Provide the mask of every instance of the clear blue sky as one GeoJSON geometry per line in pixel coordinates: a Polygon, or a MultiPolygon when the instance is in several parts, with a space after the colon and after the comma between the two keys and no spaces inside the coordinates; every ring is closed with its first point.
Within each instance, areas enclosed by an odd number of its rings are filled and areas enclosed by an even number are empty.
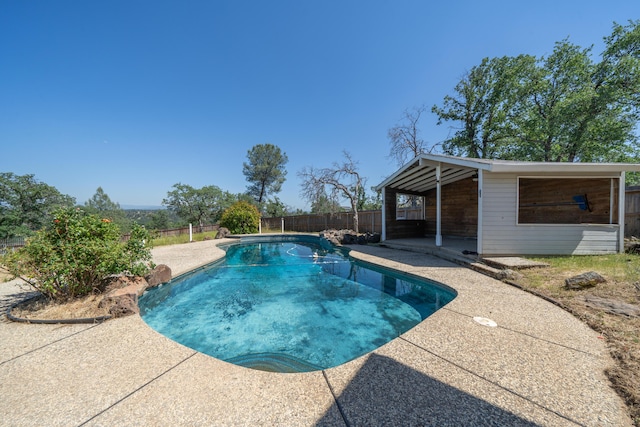
{"type": "MultiPolygon", "coordinates": [[[[288,175],[279,197],[289,206],[305,208],[309,205],[299,197],[298,171],[305,166],[325,167],[341,159],[341,151],[348,150],[358,162],[369,186],[377,184],[397,168],[388,156],[387,130],[401,119],[403,110],[414,106],[440,104],[466,71],[486,57],[523,54],[546,55],[563,38],[601,54],[603,37],[610,34],[613,21],[623,24],[640,17],[639,0],[503,1],[333,1],[159,1],[38,1],[4,0],[0,2],[0,171],[31,175],[84,203],[100,185],[112,200],[123,205],[159,205],[175,182],[198,187],[214,185],[237,194],[248,186],[241,169],[248,150],[256,144],[273,143],[289,155],[288,175]]],[[[422,137],[432,145],[448,137],[448,126],[438,126],[431,112],[421,122],[422,137]]]]}

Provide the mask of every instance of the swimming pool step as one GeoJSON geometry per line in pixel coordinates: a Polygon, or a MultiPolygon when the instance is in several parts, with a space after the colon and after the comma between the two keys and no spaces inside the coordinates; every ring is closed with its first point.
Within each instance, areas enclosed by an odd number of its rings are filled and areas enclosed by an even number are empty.
{"type": "Polygon", "coordinates": [[[292,373],[308,372],[322,370],[323,368],[295,357],[282,353],[256,353],[252,354],[243,355],[224,360],[233,364],[253,369],[271,372],[292,373]]]}

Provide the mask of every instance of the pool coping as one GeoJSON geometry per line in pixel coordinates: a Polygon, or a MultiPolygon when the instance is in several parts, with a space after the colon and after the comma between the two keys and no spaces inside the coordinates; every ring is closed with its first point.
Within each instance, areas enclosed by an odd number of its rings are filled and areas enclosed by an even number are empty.
{"type": "MultiPolygon", "coordinates": [[[[400,423],[406,425],[632,425],[622,401],[610,387],[603,371],[613,364],[602,339],[573,316],[550,303],[501,282],[434,256],[373,246],[351,246],[351,257],[438,281],[458,291],[456,299],[400,337],[370,353],[338,367],[310,373],[275,374],[234,366],[184,347],[151,330],[139,316],[110,320],[96,325],[37,325],[19,324],[0,318],[0,391],[0,413],[14,425],[110,425],[114,424],[199,425],[387,425],[400,423]],[[474,316],[495,320],[497,327],[487,327],[473,321],[474,316]]],[[[217,245],[225,240],[192,243],[154,249],[154,262],[169,264],[175,276],[207,264],[224,255],[217,245]]],[[[20,298],[23,292],[11,283],[0,285],[0,300],[5,305],[20,298]]]]}

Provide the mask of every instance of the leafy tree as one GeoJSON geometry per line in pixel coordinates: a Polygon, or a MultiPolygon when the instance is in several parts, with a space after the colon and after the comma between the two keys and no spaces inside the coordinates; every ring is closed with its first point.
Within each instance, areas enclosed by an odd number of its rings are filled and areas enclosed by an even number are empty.
{"type": "Polygon", "coordinates": [[[288,215],[289,208],[277,197],[272,198],[274,199],[268,201],[266,205],[266,215],[269,217],[280,217],[288,215]]]}
{"type": "Polygon", "coordinates": [[[358,173],[357,163],[352,159],[350,154],[346,150],[343,154],[345,158],[342,163],[334,163],[332,168],[323,168],[319,169],[312,167],[306,167],[297,174],[302,181],[301,196],[313,203],[325,197],[332,201],[336,201],[341,197],[349,201],[353,215],[354,223],[354,232],[359,233],[358,214],[358,206],[361,195],[361,189],[367,180],[358,173]]]}
{"type": "Polygon", "coordinates": [[[419,137],[419,132],[418,123],[422,115],[426,110],[425,105],[408,109],[403,112],[403,117],[400,123],[388,130],[388,138],[390,142],[390,152],[388,157],[396,161],[398,166],[402,166],[409,160],[419,155],[427,152],[427,143],[419,137]]]}
{"type": "Polygon", "coordinates": [[[188,223],[196,224],[201,228],[207,223],[216,223],[220,218],[223,211],[235,201],[235,197],[231,194],[223,191],[218,187],[214,185],[207,186],[197,189],[185,184],[178,183],[173,186],[173,190],[168,192],[166,199],[163,199],[162,204],[188,223]]]}
{"type": "Polygon", "coordinates": [[[374,186],[370,188],[374,192],[374,196],[366,196],[363,201],[359,209],[362,210],[379,210],[382,208],[382,204],[381,191],[376,191],[374,186]]]}
{"type": "Polygon", "coordinates": [[[518,138],[520,142],[513,152],[514,157],[545,161],[600,161],[615,160],[615,156],[630,155],[628,142],[635,141],[634,128],[637,120],[629,110],[630,105],[624,101],[625,97],[618,89],[613,88],[610,73],[614,71],[602,72],[602,65],[594,63],[590,56],[591,48],[583,49],[565,40],[556,44],[551,55],[540,60],[524,85],[527,96],[521,108],[522,114],[518,116],[515,122],[520,131],[518,138]]]}
{"type": "Polygon", "coordinates": [[[311,213],[318,214],[334,213],[340,211],[341,207],[338,201],[330,198],[329,195],[322,193],[323,194],[318,194],[316,198],[311,201],[311,213]]]}
{"type": "Polygon", "coordinates": [[[170,228],[170,224],[169,215],[166,210],[158,210],[153,212],[150,216],[149,222],[147,227],[152,230],[165,230],[170,228]]]}
{"type": "Polygon", "coordinates": [[[21,176],[10,173],[0,173],[0,238],[7,238],[17,236],[28,236],[40,229],[49,221],[52,211],[60,207],[72,207],[75,203],[75,199],[67,195],[63,195],[54,187],[50,186],[35,179],[34,175],[25,175],[21,176]]]}
{"type": "Polygon", "coordinates": [[[247,193],[238,193],[230,196],[233,201],[229,203],[229,206],[234,203],[238,201],[244,201],[254,205],[258,208],[261,208],[259,207],[257,202],[253,197],[253,196],[247,193]]]}
{"type": "Polygon", "coordinates": [[[448,121],[459,124],[452,137],[443,142],[443,151],[447,154],[477,158],[498,158],[502,156],[514,133],[511,120],[516,111],[518,101],[523,95],[523,90],[519,83],[530,70],[536,59],[530,56],[523,55],[516,57],[484,58],[480,65],[473,67],[454,88],[455,96],[445,96],[442,108],[434,105],[431,110],[438,116],[438,124],[448,121]]]}
{"type": "Polygon", "coordinates": [[[113,202],[110,198],[104,191],[102,187],[98,187],[95,194],[85,204],[85,210],[90,213],[92,213],[111,220],[117,224],[123,233],[126,233],[130,231],[132,223],[127,217],[124,211],[117,202],[113,202]]]}
{"type": "Polygon", "coordinates": [[[593,62],[591,47],[584,49],[565,40],[557,43],[549,56],[540,58],[526,56],[485,59],[459,82],[455,89],[456,95],[445,97],[442,107],[434,106],[431,110],[439,116],[439,124],[447,121],[459,124],[458,130],[443,145],[443,151],[448,154],[485,158],[496,158],[541,161],[634,161],[638,155],[636,131],[639,117],[640,94],[640,21],[631,21],[625,26],[614,24],[612,35],[604,38],[606,46],[600,62],[593,62]]]}
{"type": "Polygon", "coordinates": [[[227,228],[233,234],[246,234],[257,233],[259,229],[260,213],[254,205],[244,201],[239,201],[234,204],[223,213],[220,223],[221,226],[227,228]]]}
{"type": "Polygon", "coordinates": [[[260,144],[255,146],[247,152],[248,163],[243,163],[243,173],[250,184],[247,191],[260,206],[266,200],[268,195],[280,192],[281,186],[285,181],[286,173],[285,166],[288,161],[288,157],[277,146],[270,144],[260,144]]]}
{"type": "Polygon", "coordinates": [[[150,238],[149,233],[142,227],[134,224],[129,240],[122,242],[120,228],[108,219],[95,215],[90,215],[79,209],[65,208],[54,211],[52,220],[29,240],[26,246],[4,256],[1,260],[11,274],[24,280],[47,297],[59,300],[83,296],[95,290],[101,290],[101,281],[108,275],[126,272],[137,275],[145,275],[151,265],[150,238]]]}

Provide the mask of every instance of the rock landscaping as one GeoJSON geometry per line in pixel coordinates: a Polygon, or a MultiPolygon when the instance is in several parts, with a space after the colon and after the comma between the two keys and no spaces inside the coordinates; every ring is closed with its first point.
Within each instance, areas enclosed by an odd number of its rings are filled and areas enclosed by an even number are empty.
{"type": "Polygon", "coordinates": [[[358,234],[352,230],[346,229],[340,230],[330,229],[323,231],[319,234],[321,238],[324,238],[335,245],[346,245],[376,243],[380,242],[380,233],[364,233],[358,234]]]}
{"type": "Polygon", "coordinates": [[[11,315],[18,320],[32,321],[43,320],[59,321],[63,324],[65,320],[94,319],[115,318],[139,313],[138,298],[148,289],[170,281],[172,276],[171,269],[162,263],[149,272],[145,277],[122,274],[109,276],[103,282],[100,287],[104,291],[89,296],[61,303],[48,300],[42,297],[37,297],[18,305],[11,310],[11,315]]]}

